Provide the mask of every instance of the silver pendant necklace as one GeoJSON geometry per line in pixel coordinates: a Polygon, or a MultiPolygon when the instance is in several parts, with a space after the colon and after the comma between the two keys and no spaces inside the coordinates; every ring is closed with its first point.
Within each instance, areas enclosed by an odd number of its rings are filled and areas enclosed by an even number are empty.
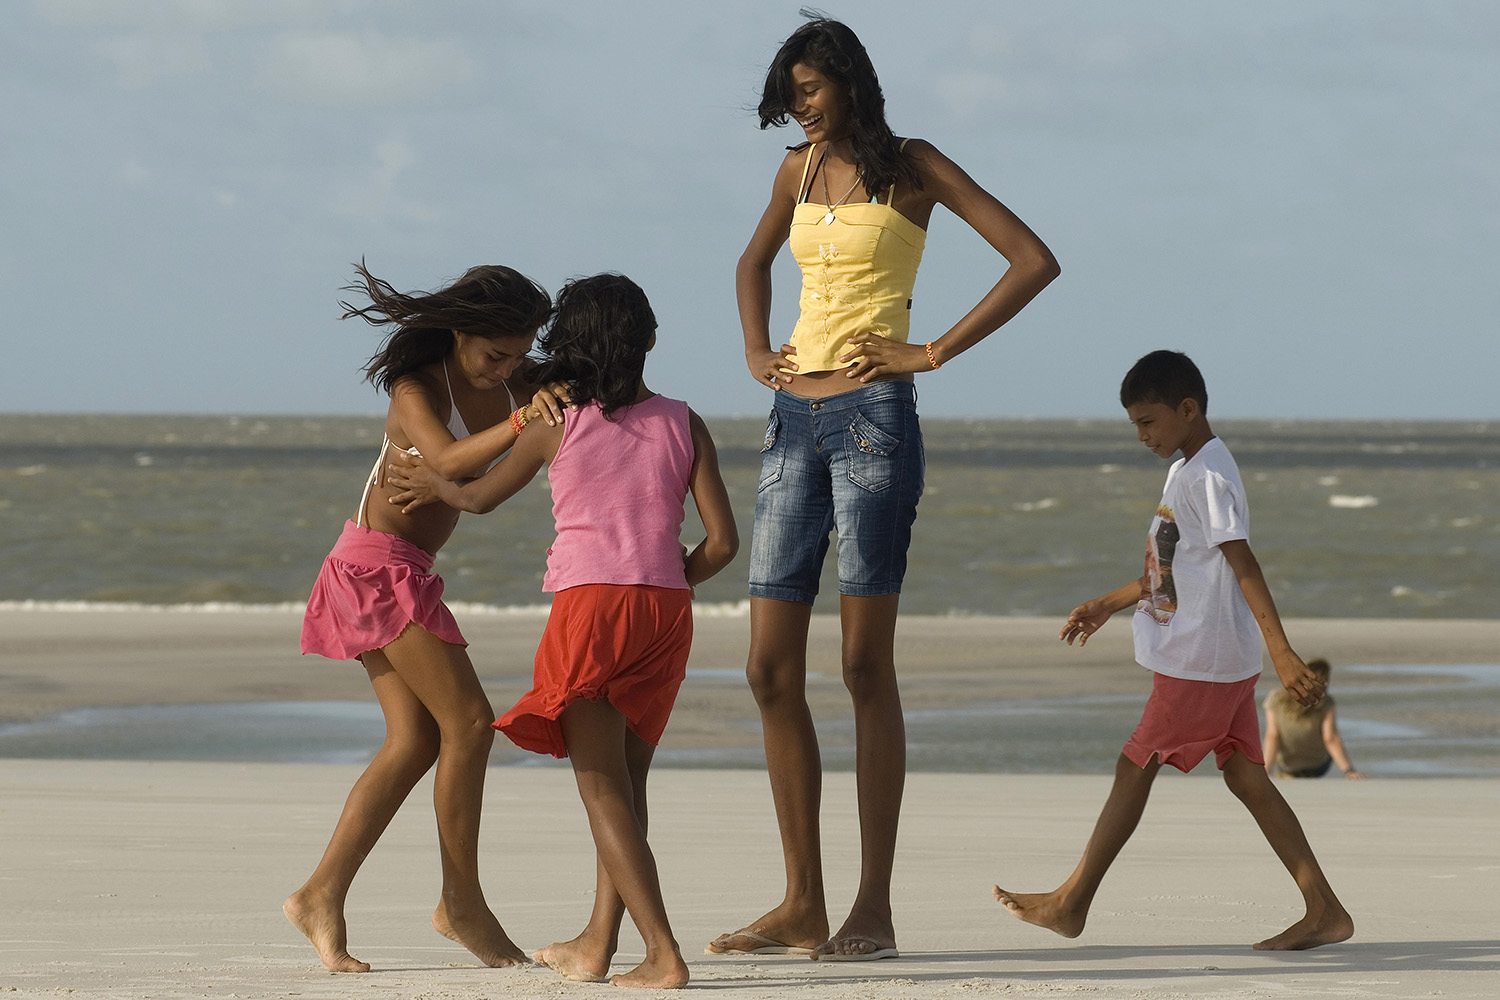
{"type": "Polygon", "coordinates": [[[823,159],[819,164],[825,168],[822,172],[822,182],[828,209],[821,221],[823,225],[831,225],[835,220],[834,209],[840,206],[849,197],[860,182],[857,169],[854,183],[836,203],[831,201],[827,182],[826,159],[826,149],[823,159]]]}

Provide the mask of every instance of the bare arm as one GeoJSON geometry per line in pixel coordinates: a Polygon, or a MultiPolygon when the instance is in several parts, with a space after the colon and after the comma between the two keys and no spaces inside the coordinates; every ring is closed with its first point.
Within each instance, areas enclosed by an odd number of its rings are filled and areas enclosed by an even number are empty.
{"type": "MultiPolygon", "coordinates": [[[[989,243],[1009,264],[989,292],[949,330],[931,342],[933,361],[945,363],[981,341],[1015,316],[1060,273],[1060,267],[1049,249],[1026,224],[954,163],[924,140],[912,140],[907,147],[919,170],[924,197],[949,209],[989,243]]],[[[899,344],[868,331],[851,338],[849,349],[839,360],[849,361],[862,356],[862,360],[849,369],[848,375],[866,382],[882,375],[928,371],[932,367],[924,343],[899,344]]]]}
{"type": "Polygon", "coordinates": [[[529,424],[503,459],[484,475],[461,486],[437,474],[429,463],[397,452],[387,469],[393,484],[403,490],[390,498],[391,503],[402,507],[403,513],[437,499],[458,510],[476,513],[487,513],[523,488],[555,453],[563,431],[562,427],[538,422],[529,424]]]}
{"type": "Polygon", "coordinates": [[[746,361],[752,375],[758,382],[777,388],[791,380],[787,372],[795,372],[798,368],[790,356],[795,353],[788,344],[777,350],[772,350],[769,324],[772,293],[771,269],[774,259],[787,239],[798,194],[802,161],[807,153],[793,150],[784,160],[776,176],[771,199],[736,267],[736,296],[744,340],[746,361]]]}
{"type": "Polygon", "coordinates": [[[1080,605],[1073,610],[1061,632],[1059,638],[1072,646],[1076,638],[1079,647],[1086,645],[1088,638],[1097,631],[1117,612],[1134,606],[1139,602],[1145,578],[1140,578],[1109,593],[1080,605]]]}
{"type": "Polygon", "coordinates": [[[1279,729],[1275,714],[1267,705],[1265,715],[1265,731],[1263,739],[1263,750],[1264,766],[1267,774],[1274,774],[1276,756],[1279,751],[1279,729]]]}
{"type": "Polygon", "coordinates": [[[1362,780],[1366,777],[1355,768],[1347,752],[1337,727],[1335,707],[1330,707],[1325,714],[1322,724],[1322,735],[1325,746],[1334,762],[1347,779],[1362,780]]]}
{"type": "Polygon", "coordinates": [[[459,479],[480,472],[513,444],[517,437],[506,420],[463,439],[456,439],[438,414],[439,407],[448,405],[423,379],[408,377],[398,381],[392,390],[392,406],[402,429],[432,469],[445,479],[459,479]]]}
{"type": "Polygon", "coordinates": [[[1268,652],[1283,687],[1301,704],[1312,707],[1320,703],[1324,693],[1324,683],[1309,670],[1290,645],[1261,568],[1246,540],[1238,539],[1221,543],[1219,548],[1235,573],[1240,589],[1260,629],[1268,652]]]}
{"type": "Polygon", "coordinates": [[[739,541],[736,525],[726,488],[718,464],[716,448],[707,427],[699,416],[690,410],[689,419],[695,454],[690,476],[690,488],[707,536],[684,558],[687,582],[691,588],[716,574],[731,562],[738,551],[739,541]]]}

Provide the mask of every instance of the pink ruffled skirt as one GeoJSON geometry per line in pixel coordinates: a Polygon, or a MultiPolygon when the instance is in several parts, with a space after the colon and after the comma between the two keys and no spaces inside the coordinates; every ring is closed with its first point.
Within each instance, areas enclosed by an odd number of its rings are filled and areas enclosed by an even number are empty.
{"type": "Polygon", "coordinates": [[[467,646],[454,618],[442,600],[444,586],[441,577],[431,572],[434,555],[397,536],[359,526],[350,520],[323,564],[308,601],[301,637],[301,652],[318,654],[334,659],[361,659],[363,653],[385,647],[413,623],[447,643],[467,646]]]}

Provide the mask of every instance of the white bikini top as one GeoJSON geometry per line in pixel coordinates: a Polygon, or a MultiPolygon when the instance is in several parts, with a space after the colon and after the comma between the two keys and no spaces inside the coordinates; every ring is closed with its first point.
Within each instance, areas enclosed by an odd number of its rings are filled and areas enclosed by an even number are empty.
{"type": "MultiPolygon", "coordinates": [[[[367,480],[356,515],[356,525],[363,527],[369,492],[377,485],[384,486],[384,471],[387,448],[396,448],[387,435],[383,435],[382,445],[376,461],[367,480]]],[[[443,370],[450,403],[450,411],[446,426],[456,441],[471,435],[455,401],[445,358],[443,362],[443,370]]],[[[516,400],[508,385],[502,381],[512,411],[517,408],[516,400]]],[[[418,448],[402,449],[409,455],[421,457],[418,448]]]]}

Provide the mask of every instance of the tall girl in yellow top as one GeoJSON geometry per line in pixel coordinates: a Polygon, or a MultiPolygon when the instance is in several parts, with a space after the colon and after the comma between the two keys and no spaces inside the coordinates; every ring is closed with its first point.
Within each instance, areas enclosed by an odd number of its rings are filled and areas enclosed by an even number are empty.
{"type": "Polygon", "coordinates": [[[895,623],[912,522],[923,485],[924,463],[913,376],[950,362],[1012,318],[1060,272],[1049,249],[1022,221],[925,140],[898,138],[885,121],[883,95],[870,59],[854,33],[842,23],[818,18],[802,26],[787,39],[768,70],[759,111],[762,128],[796,119],[808,141],[788,152],[775,177],[771,200],[737,266],[736,285],[747,363],[753,378],[777,391],[768,424],[753,532],[750,576],[751,636],[747,675],[761,712],[768,767],[784,852],[788,888],[782,903],[747,925],[708,944],[709,953],[790,952],[837,960],[865,960],[897,954],[889,888],[905,773],[905,738],[893,654],[895,623]],[[849,915],[830,937],[820,856],[821,760],[805,696],[807,635],[822,562],[837,528],[843,675],[854,705],[862,865],[859,890],[849,915]],[[993,246],[1009,265],[983,299],[947,332],[909,337],[909,307],[930,217],[936,205],[946,206],[993,246]],[[788,344],[773,349],[769,325],[772,260],[787,241],[802,271],[801,314],[788,344]]]}

